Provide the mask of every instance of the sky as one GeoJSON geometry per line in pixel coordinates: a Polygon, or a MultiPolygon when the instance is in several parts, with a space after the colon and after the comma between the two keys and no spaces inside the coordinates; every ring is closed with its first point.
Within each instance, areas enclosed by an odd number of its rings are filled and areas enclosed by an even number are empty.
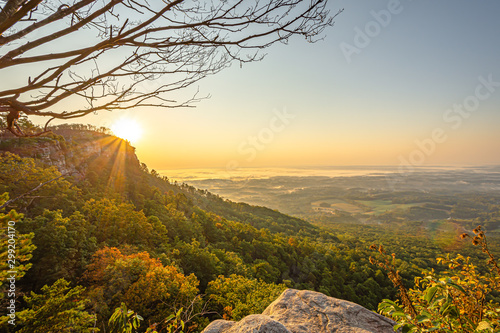
{"type": "Polygon", "coordinates": [[[197,103],[195,108],[179,109],[145,109],[89,115],[76,121],[107,127],[124,118],[136,120],[143,129],[142,137],[134,143],[139,159],[153,169],[271,167],[370,165],[398,165],[407,167],[425,165],[447,165],[451,166],[500,164],[500,19],[500,2],[491,0],[480,1],[384,0],[330,1],[328,5],[333,14],[343,8],[334,25],[324,32],[325,39],[312,44],[299,38],[291,39],[288,45],[276,44],[266,50],[267,55],[263,61],[242,65],[236,64],[222,72],[199,82],[195,88],[210,98],[197,103]]]}

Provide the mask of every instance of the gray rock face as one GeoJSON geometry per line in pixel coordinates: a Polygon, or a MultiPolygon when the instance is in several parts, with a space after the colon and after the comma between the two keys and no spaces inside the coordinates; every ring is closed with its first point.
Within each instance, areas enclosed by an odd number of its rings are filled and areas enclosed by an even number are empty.
{"type": "Polygon", "coordinates": [[[228,333],[256,333],[260,332],[273,333],[291,333],[284,325],[268,316],[262,315],[250,315],[237,322],[222,320],[217,320],[211,323],[202,333],[217,333],[221,332],[228,333]]]}
{"type": "Polygon", "coordinates": [[[80,179],[84,177],[89,161],[101,156],[109,159],[119,151],[120,155],[123,151],[128,161],[139,165],[139,161],[132,148],[128,143],[113,136],[97,132],[80,130],[57,130],[53,133],[63,136],[64,140],[47,137],[42,137],[31,140],[26,139],[22,140],[11,136],[3,137],[0,132],[0,142],[4,141],[8,144],[0,147],[0,151],[8,151],[16,154],[22,157],[27,157],[36,159],[49,166],[55,166],[62,174],[80,179]]]}
{"type": "Polygon", "coordinates": [[[395,322],[371,311],[355,303],[330,297],[314,291],[301,291],[293,289],[287,289],[260,315],[250,315],[237,322],[218,320],[211,323],[202,333],[334,333],[393,333],[395,322]]]}

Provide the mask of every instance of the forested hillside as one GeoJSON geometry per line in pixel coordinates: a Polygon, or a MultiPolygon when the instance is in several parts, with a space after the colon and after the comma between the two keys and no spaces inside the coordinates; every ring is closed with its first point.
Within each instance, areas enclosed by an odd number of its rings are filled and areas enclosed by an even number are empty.
{"type": "MultiPolygon", "coordinates": [[[[410,285],[423,268],[440,269],[434,258],[444,252],[439,244],[416,233],[408,234],[398,229],[342,225],[328,229],[317,227],[305,221],[267,208],[232,202],[206,191],[182,184],[172,183],[140,162],[128,142],[90,128],[61,127],[54,129],[55,136],[40,138],[3,138],[0,143],[0,183],[2,228],[16,234],[15,320],[7,316],[2,319],[2,331],[48,332],[50,327],[73,327],[76,332],[109,332],[117,322],[115,308],[129,309],[142,317],[139,332],[145,332],[149,328],[164,331],[179,329],[181,320],[186,324],[183,332],[198,332],[212,320],[219,318],[238,319],[248,314],[260,312],[287,287],[315,290],[328,295],[352,301],[373,310],[385,298],[395,299],[396,291],[380,267],[369,263],[371,242],[383,243],[387,250],[398,253],[396,264],[404,281],[410,285]]],[[[2,282],[7,289],[8,233],[2,246],[2,282]]],[[[453,248],[482,259],[486,256],[473,251],[471,245],[464,241],[453,248]]],[[[1,306],[5,309],[13,298],[4,291],[1,306]]],[[[124,322],[133,321],[123,309],[124,322]]]]}

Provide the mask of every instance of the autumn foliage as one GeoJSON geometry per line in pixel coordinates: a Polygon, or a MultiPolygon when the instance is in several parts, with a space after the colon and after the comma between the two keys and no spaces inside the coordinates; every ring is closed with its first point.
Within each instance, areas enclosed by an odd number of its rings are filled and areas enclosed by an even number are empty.
{"type": "Polygon", "coordinates": [[[122,302],[138,313],[144,318],[146,323],[160,323],[160,328],[163,319],[183,307],[187,307],[191,301],[198,293],[198,280],[193,274],[186,276],[178,271],[177,267],[169,266],[163,266],[159,260],[150,257],[149,253],[143,252],[128,254],[123,254],[119,249],[105,247],[94,254],[93,259],[84,276],[85,280],[91,285],[89,296],[97,312],[104,318],[109,317],[112,310],[122,302]]]}

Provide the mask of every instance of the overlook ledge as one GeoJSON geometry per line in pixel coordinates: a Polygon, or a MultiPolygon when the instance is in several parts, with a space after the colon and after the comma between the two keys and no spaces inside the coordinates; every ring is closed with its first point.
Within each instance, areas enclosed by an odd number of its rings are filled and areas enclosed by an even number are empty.
{"type": "Polygon", "coordinates": [[[305,290],[287,289],[272,303],[266,308],[262,314],[250,315],[237,322],[222,320],[217,320],[211,323],[202,333],[322,333],[393,333],[395,322],[389,319],[352,302],[330,297],[318,292],[305,290]]]}

